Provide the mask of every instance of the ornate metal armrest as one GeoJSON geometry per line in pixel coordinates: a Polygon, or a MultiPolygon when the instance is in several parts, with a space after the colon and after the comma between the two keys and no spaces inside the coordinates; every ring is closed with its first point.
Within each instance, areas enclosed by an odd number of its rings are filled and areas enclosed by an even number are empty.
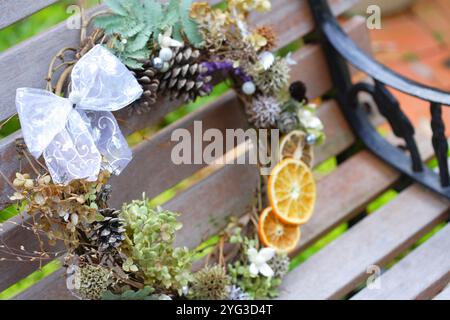
{"type": "Polygon", "coordinates": [[[450,180],[447,156],[448,152],[448,146],[445,134],[445,125],[442,119],[442,105],[450,106],[450,93],[420,84],[396,73],[374,60],[354,44],[341,28],[331,12],[326,0],[309,0],[309,4],[316,22],[319,28],[333,83],[337,91],[337,99],[346,118],[357,136],[362,140],[366,147],[389,164],[422,185],[450,199],[450,180]],[[423,165],[414,136],[414,128],[395,98],[386,88],[386,86],[393,88],[430,103],[432,138],[432,143],[439,166],[439,176],[423,165]],[[409,154],[387,142],[370,123],[367,113],[358,98],[359,92],[366,92],[372,96],[380,112],[387,120],[394,134],[405,141],[405,146],[409,154]],[[374,80],[374,84],[362,83],[352,84],[347,61],[355,67],[368,75],[374,80]]]}

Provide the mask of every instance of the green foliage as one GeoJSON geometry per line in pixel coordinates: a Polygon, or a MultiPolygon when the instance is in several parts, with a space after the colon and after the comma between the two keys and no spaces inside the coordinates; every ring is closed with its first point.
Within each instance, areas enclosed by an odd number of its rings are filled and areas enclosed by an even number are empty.
{"type": "Polygon", "coordinates": [[[244,262],[240,261],[237,261],[232,264],[228,264],[228,272],[232,279],[232,283],[237,285],[244,291],[250,295],[254,299],[263,299],[274,298],[278,296],[278,289],[277,289],[282,282],[282,279],[274,277],[266,277],[261,275],[255,276],[252,275],[249,270],[249,266],[244,262]]]}
{"type": "Polygon", "coordinates": [[[106,291],[102,296],[102,300],[170,300],[169,296],[163,295],[159,295],[153,294],[155,290],[151,287],[146,286],[142,289],[135,291],[129,289],[120,294],[115,294],[110,291],[106,291]]]}
{"type": "Polygon", "coordinates": [[[193,46],[198,48],[202,45],[203,39],[198,28],[198,23],[192,20],[189,16],[192,4],[192,0],[181,0],[181,6],[179,3],[180,0],[171,0],[169,7],[169,12],[173,11],[172,15],[176,17],[176,21],[174,25],[174,29],[183,30],[186,37],[193,46]]]}
{"type": "Polygon", "coordinates": [[[127,238],[125,244],[128,248],[132,261],[127,261],[123,269],[133,271],[133,268],[139,268],[145,276],[145,284],[156,288],[160,288],[177,291],[181,294],[182,288],[188,284],[193,277],[190,271],[192,260],[192,254],[186,247],[174,248],[173,243],[175,239],[175,233],[183,226],[177,220],[178,214],[159,208],[154,209],[150,207],[147,199],[133,201],[132,203],[124,205],[120,216],[124,221],[127,231],[127,238]]]}
{"type": "Polygon", "coordinates": [[[112,13],[100,16],[95,19],[95,26],[104,29],[106,34],[112,36],[118,35],[118,38],[112,37],[112,48],[114,53],[121,58],[124,63],[131,68],[140,68],[145,60],[150,58],[151,49],[157,40],[160,33],[170,28],[173,28],[174,34],[179,40],[183,40],[183,33],[192,45],[199,46],[203,40],[198,30],[198,26],[189,16],[191,4],[191,0],[171,0],[169,4],[165,5],[161,4],[158,0],[131,0],[127,1],[113,0],[105,0],[112,13]]]}
{"type": "Polygon", "coordinates": [[[230,238],[230,244],[238,244],[242,246],[242,253],[239,259],[233,263],[228,265],[228,273],[230,276],[233,284],[239,287],[253,299],[266,299],[278,296],[278,287],[282,281],[280,278],[274,277],[268,278],[262,275],[255,276],[250,273],[249,268],[249,264],[247,258],[247,253],[248,249],[257,247],[258,242],[257,239],[251,239],[243,235],[241,228],[237,227],[232,230],[230,238]]]}

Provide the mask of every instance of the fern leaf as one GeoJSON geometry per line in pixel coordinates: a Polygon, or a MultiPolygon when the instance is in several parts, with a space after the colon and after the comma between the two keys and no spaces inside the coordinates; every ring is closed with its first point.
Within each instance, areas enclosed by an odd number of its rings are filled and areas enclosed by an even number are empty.
{"type": "Polygon", "coordinates": [[[184,32],[190,43],[196,47],[200,47],[203,41],[203,38],[198,29],[198,24],[194,20],[190,18],[190,9],[192,4],[192,0],[182,0],[181,11],[181,21],[184,32]]]}
{"type": "Polygon", "coordinates": [[[141,62],[143,62],[149,58],[150,54],[150,50],[146,48],[145,48],[138,51],[132,52],[127,51],[123,53],[123,56],[127,58],[137,60],[141,62]]]}
{"type": "Polygon", "coordinates": [[[125,19],[127,19],[122,16],[114,15],[103,15],[95,18],[94,22],[94,26],[98,28],[104,29],[106,34],[110,34],[114,33],[116,29],[123,25],[125,19]]]}
{"type": "Polygon", "coordinates": [[[181,32],[182,28],[181,22],[178,22],[173,25],[172,34],[172,38],[178,41],[183,42],[184,40],[181,32]]]}
{"type": "Polygon", "coordinates": [[[141,9],[142,7],[142,5],[141,0],[118,0],[122,2],[123,7],[127,9],[128,12],[132,12],[137,9],[141,9]]]}
{"type": "Polygon", "coordinates": [[[149,40],[150,36],[146,33],[144,32],[142,32],[138,34],[133,38],[132,39],[128,39],[127,46],[127,51],[133,52],[138,51],[144,48],[149,40]]]}
{"type": "Polygon", "coordinates": [[[128,23],[122,26],[122,27],[118,29],[118,33],[120,33],[122,37],[129,38],[135,36],[145,28],[145,24],[142,22],[130,19],[126,22],[128,23]]]}
{"type": "Polygon", "coordinates": [[[165,19],[164,19],[167,26],[173,26],[176,22],[180,20],[180,1],[178,0],[171,0],[167,6],[165,11],[165,19]]]}
{"type": "Polygon", "coordinates": [[[142,69],[143,63],[136,60],[120,57],[121,60],[128,68],[133,69],[142,69]]]}
{"type": "Polygon", "coordinates": [[[162,5],[154,0],[148,0],[144,2],[145,22],[147,26],[151,26],[153,31],[161,27],[162,22],[164,19],[163,9],[162,5]]]}
{"type": "Polygon", "coordinates": [[[128,13],[126,8],[122,5],[121,0],[105,0],[105,2],[109,9],[113,12],[118,15],[125,16],[127,16],[128,13]]]}

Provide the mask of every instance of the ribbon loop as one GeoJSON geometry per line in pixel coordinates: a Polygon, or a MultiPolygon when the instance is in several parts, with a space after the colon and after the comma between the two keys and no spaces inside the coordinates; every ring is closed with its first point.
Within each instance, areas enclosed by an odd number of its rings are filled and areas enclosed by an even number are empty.
{"type": "Polygon", "coordinates": [[[44,90],[28,88],[17,89],[16,104],[22,128],[24,139],[32,155],[37,159],[43,154],[46,163],[54,182],[66,184],[75,179],[87,179],[91,181],[96,179],[101,169],[108,170],[115,174],[119,174],[131,160],[132,154],[111,111],[116,111],[128,105],[141,96],[142,89],[130,71],[111,53],[100,45],[96,45],[76,63],[71,75],[71,82],[72,91],[68,98],[63,98],[44,90]]]}

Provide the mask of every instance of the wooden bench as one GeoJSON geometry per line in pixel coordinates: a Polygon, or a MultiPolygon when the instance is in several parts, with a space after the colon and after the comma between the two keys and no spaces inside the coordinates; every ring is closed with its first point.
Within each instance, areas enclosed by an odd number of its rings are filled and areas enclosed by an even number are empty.
{"type": "MultiPolygon", "coordinates": [[[[325,98],[318,111],[326,129],[327,141],[315,149],[315,166],[319,165],[331,158],[337,159],[337,167],[330,173],[320,176],[317,184],[318,196],[315,212],[310,222],[302,228],[302,238],[293,256],[309,248],[334,230],[343,226],[347,230],[289,273],[281,288],[281,299],[393,299],[449,299],[450,263],[450,225],[446,225],[450,203],[445,197],[436,194],[414,182],[367,150],[361,148],[359,142],[342,113],[337,100],[325,98]],[[392,188],[398,192],[398,196],[367,216],[367,205],[392,188]],[[413,244],[437,226],[441,227],[431,238],[419,246],[413,244]],[[382,275],[367,287],[366,282],[379,269],[382,275]]],[[[174,165],[170,158],[172,146],[171,133],[175,128],[184,128],[193,131],[193,120],[203,120],[203,128],[217,128],[223,131],[228,128],[247,128],[248,124],[239,101],[234,92],[227,92],[216,100],[203,106],[134,146],[134,161],[119,177],[113,178],[113,205],[119,207],[123,202],[139,198],[144,191],[151,199],[196,174],[202,178],[178,193],[163,205],[169,209],[181,212],[184,226],[176,242],[193,248],[223,227],[225,216],[242,214],[250,205],[258,179],[258,169],[250,165],[218,165],[207,168],[203,165],[174,165]]],[[[59,48],[78,45],[78,30],[69,30],[63,23],[0,54],[0,68],[2,75],[0,86],[0,121],[15,113],[14,95],[17,87],[44,87],[44,79],[50,58],[59,48]]],[[[315,29],[314,19],[307,0],[278,0],[273,2],[273,10],[268,14],[252,17],[256,24],[271,24],[279,35],[278,47],[282,48],[311,34],[315,29]]],[[[307,85],[309,99],[325,96],[334,86],[335,75],[329,71],[329,49],[309,40],[292,56],[298,63],[293,67],[292,80],[301,80],[307,85]]],[[[64,272],[61,268],[14,298],[19,299],[73,299],[65,287],[64,272]]],[[[156,124],[168,113],[178,108],[180,103],[161,101],[148,116],[129,116],[124,112],[116,114],[125,135],[156,124]]],[[[15,224],[20,224],[20,218],[16,217],[3,225],[0,234],[1,241],[15,249],[23,245],[29,250],[37,249],[36,239],[33,233],[15,224]]],[[[32,0],[32,5],[16,7],[16,0],[3,0],[0,4],[0,29],[56,1],[48,0],[32,0]]],[[[0,292],[38,269],[39,263],[4,261],[0,263],[0,292]]],[[[0,170],[9,180],[20,167],[14,141],[21,136],[20,131],[0,140],[0,170]]],[[[370,44],[365,18],[355,16],[343,23],[343,28],[357,46],[370,54],[370,44]]],[[[430,130],[416,130],[416,140],[423,162],[433,157],[430,130]]],[[[333,13],[337,17],[353,6],[358,0],[328,0],[333,13]]],[[[0,178],[0,203],[6,202],[11,190],[4,180],[0,178]]],[[[371,119],[377,126],[385,122],[373,108],[371,119]]],[[[388,135],[388,139],[395,144],[399,142],[397,137],[388,135]]]]}

